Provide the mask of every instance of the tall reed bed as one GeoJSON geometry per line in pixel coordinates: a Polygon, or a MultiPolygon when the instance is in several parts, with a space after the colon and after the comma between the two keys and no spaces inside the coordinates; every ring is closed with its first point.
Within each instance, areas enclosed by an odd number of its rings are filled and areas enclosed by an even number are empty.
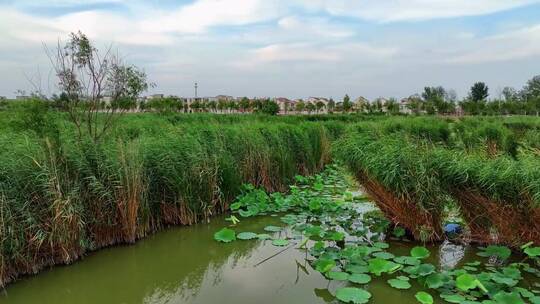
{"type": "Polygon", "coordinates": [[[143,118],[131,118],[127,117],[106,141],[98,145],[74,140],[70,127],[63,128],[56,140],[38,136],[33,131],[5,132],[0,136],[0,250],[0,287],[21,275],[34,273],[49,265],[73,262],[88,251],[119,243],[129,243],[169,225],[188,225],[207,220],[213,215],[227,210],[229,202],[237,196],[243,183],[250,183],[266,188],[270,191],[284,190],[297,174],[310,174],[320,171],[330,160],[330,142],[332,134],[321,124],[297,121],[293,123],[266,122],[262,119],[248,120],[240,117],[241,123],[195,122],[176,124],[159,117],[143,118]]]}
{"type": "Polygon", "coordinates": [[[335,143],[334,153],[336,158],[342,160],[353,173],[388,219],[397,225],[402,226],[412,233],[416,239],[427,241],[437,241],[443,238],[441,223],[446,198],[439,189],[438,181],[434,173],[426,164],[424,148],[412,145],[396,136],[386,136],[381,138],[368,134],[357,133],[345,137],[335,143]]]}
{"type": "MultiPolygon", "coordinates": [[[[373,131],[352,128],[349,134],[336,142],[334,147],[335,157],[343,161],[352,171],[383,212],[396,224],[401,225],[410,230],[417,239],[439,240],[442,236],[440,227],[446,211],[456,204],[469,228],[473,240],[485,243],[500,243],[516,247],[531,241],[540,244],[540,158],[535,154],[524,150],[519,153],[519,157],[505,152],[489,153],[489,142],[479,139],[470,150],[452,142],[436,141],[425,136],[418,136],[418,132],[393,131],[389,134],[373,131]]],[[[473,127],[471,132],[482,132],[487,125],[482,123],[480,127],[473,127]]],[[[490,121],[486,127],[493,127],[490,121]]]]}
{"type": "Polygon", "coordinates": [[[462,214],[470,227],[473,238],[479,241],[489,243],[501,243],[516,247],[520,246],[530,241],[540,244],[540,158],[530,155],[524,156],[518,160],[505,156],[492,158],[481,155],[463,153],[441,149],[435,149],[429,154],[430,166],[436,171],[442,188],[452,195],[459,204],[462,214]]]}

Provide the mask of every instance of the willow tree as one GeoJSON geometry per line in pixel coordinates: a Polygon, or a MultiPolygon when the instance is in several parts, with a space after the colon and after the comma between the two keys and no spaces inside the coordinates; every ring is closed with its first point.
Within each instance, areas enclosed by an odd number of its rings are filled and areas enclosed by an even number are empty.
{"type": "Polygon", "coordinates": [[[110,47],[103,52],[99,51],[84,33],[71,33],[68,40],[64,45],[60,40],[53,49],[45,47],[46,52],[50,60],[56,75],[58,88],[61,93],[62,106],[68,113],[70,119],[76,127],[80,141],[86,134],[94,143],[98,143],[117,121],[122,114],[136,106],[137,100],[141,93],[147,90],[150,85],[147,80],[147,76],[144,71],[133,65],[124,63],[120,56],[110,47]]]}

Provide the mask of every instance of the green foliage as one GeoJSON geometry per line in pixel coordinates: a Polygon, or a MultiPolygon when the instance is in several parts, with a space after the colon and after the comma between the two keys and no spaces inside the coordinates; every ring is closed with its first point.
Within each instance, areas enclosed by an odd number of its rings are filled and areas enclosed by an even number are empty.
{"type": "Polygon", "coordinates": [[[281,247],[286,246],[289,244],[289,241],[284,239],[277,239],[275,240],[271,243],[275,246],[281,247]]]}
{"type": "Polygon", "coordinates": [[[238,239],[243,240],[250,240],[258,238],[258,234],[251,232],[242,232],[236,235],[237,240],[238,239]]]}
{"type": "Polygon", "coordinates": [[[362,289],[350,287],[344,287],[346,288],[341,288],[336,291],[336,298],[345,303],[351,303],[358,304],[367,303],[371,297],[370,293],[362,289]]]}
{"type": "Polygon", "coordinates": [[[415,294],[415,297],[420,303],[425,304],[431,304],[435,301],[433,301],[433,298],[429,293],[421,291],[415,294]]]}
{"type": "MultiPolygon", "coordinates": [[[[177,116],[162,116],[149,113],[128,115],[119,118],[119,123],[97,145],[83,135],[83,145],[76,139],[77,129],[63,114],[49,108],[44,113],[43,102],[35,107],[20,103],[18,109],[0,113],[0,193],[2,221],[0,243],[0,285],[20,274],[34,272],[45,266],[49,260],[71,262],[86,252],[117,243],[129,243],[170,225],[185,225],[194,224],[227,210],[230,203],[238,196],[246,198],[246,203],[238,209],[255,214],[265,211],[262,200],[255,213],[249,206],[250,198],[242,184],[252,184],[255,189],[262,191],[284,190],[296,175],[316,173],[328,162],[329,134],[322,124],[291,120],[273,121],[271,117],[217,117],[210,119],[203,115],[177,116]],[[47,246],[36,247],[36,241],[47,246]]],[[[287,204],[276,197],[269,199],[283,205],[287,204]]],[[[254,195],[258,199],[266,194],[258,192],[254,195]]],[[[231,218],[231,224],[237,224],[238,217],[231,218]]]]}
{"type": "Polygon", "coordinates": [[[427,248],[418,246],[411,249],[410,255],[411,253],[411,256],[420,259],[424,259],[430,256],[430,252],[427,248]]]}
{"type": "Polygon", "coordinates": [[[496,246],[492,245],[484,248],[480,248],[483,250],[480,252],[476,254],[483,257],[493,257],[491,256],[497,257],[504,260],[510,257],[511,253],[511,251],[508,247],[502,246],[496,246]]]}
{"type": "Polygon", "coordinates": [[[411,288],[411,284],[407,281],[409,280],[401,279],[391,279],[387,281],[390,286],[397,289],[407,289],[411,288]]]}
{"type": "Polygon", "coordinates": [[[214,239],[217,241],[227,243],[231,242],[235,240],[236,240],[236,234],[234,230],[228,228],[224,228],[214,234],[214,239]]]}

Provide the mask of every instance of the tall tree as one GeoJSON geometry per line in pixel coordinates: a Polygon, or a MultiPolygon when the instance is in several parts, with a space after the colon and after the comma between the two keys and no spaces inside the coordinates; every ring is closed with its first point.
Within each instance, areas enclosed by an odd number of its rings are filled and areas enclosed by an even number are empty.
{"type": "Polygon", "coordinates": [[[428,114],[434,114],[435,112],[442,113],[447,113],[450,107],[445,97],[449,95],[441,85],[437,87],[425,87],[422,96],[425,100],[426,110],[428,114]]]}
{"type": "Polygon", "coordinates": [[[336,104],[334,100],[331,97],[327,105],[328,112],[333,112],[335,108],[336,104]]]}
{"type": "Polygon", "coordinates": [[[319,111],[321,111],[324,107],[325,109],[325,105],[324,102],[320,101],[317,101],[316,104],[315,103],[317,113],[319,113],[319,111]]]}
{"type": "Polygon", "coordinates": [[[395,98],[390,98],[386,103],[386,108],[388,113],[394,115],[399,113],[400,111],[399,104],[395,98]]]}
{"type": "Polygon", "coordinates": [[[343,110],[344,112],[348,112],[350,111],[352,107],[352,103],[350,101],[350,97],[346,94],[343,99],[343,110]]]}
{"type": "Polygon", "coordinates": [[[305,109],[306,104],[305,103],[303,100],[298,100],[295,106],[295,110],[300,113],[302,113],[305,109]]]}
{"type": "Polygon", "coordinates": [[[469,96],[472,101],[475,102],[482,102],[486,100],[489,95],[489,89],[487,85],[483,82],[477,82],[471,87],[469,96]]]}
{"type": "Polygon", "coordinates": [[[51,62],[57,78],[59,88],[65,100],[63,107],[68,112],[70,120],[74,123],[78,131],[80,141],[86,135],[96,143],[108,132],[117,121],[119,116],[134,106],[140,94],[148,89],[150,85],[144,72],[134,65],[125,64],[110,48],[104,52],[100,52],[92,43],[84,33],[70,33],[70,38],[66,44],[62,45],[60,41],[54,49],[46,48],[46,52],[51,62]]]}
{"type": "Polygon", "coordinates": [[[512,102],[517,100],[518,99],[518,95],[517,90],[511,87],[504,87],[501,93],[502,96],[506,102],[512,102]]]}

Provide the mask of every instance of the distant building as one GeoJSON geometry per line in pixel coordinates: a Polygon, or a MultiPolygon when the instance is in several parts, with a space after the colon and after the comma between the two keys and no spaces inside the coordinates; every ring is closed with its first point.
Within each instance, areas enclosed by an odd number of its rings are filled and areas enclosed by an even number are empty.
{"type": "Polygon", "coordinates": [[[30,99],[30,96],[24,95],[19,95],[14,99],[19,100],[23,100],[30,99]]]}
{"type": "Polygon", "coordinates": [[[147,99],[157,99],[164,98],[164,94],[155,94],[148,96],[147,99]]]}
{"type": "Polygon", "coordinates": [[[224,95],[218,95],[214,98],[217,100],[232,101],[236,99],[232,96],[224,95]]]}
{"type": "Polygon", "coordinates": [[[289,99],[284,97],[277,97],[279,98],[275,98],[274,100],[278,105],[280,109],[280,113],[286,113],[294,111],[295,105],[296,104],[295,101],[289,99]]]}
{"type": "Polygon", "coordinates": [[[306,101],[307,103],[311,103],[316,106],[317,104],[321,103],[324,105],[321,109],[316,112],[321,113],[327,113],[328,111],[328,104],[330,100],[330,99],[322,97],[309,97],[306,101]]]}
{"type": "Polygon", "coordinates": [[[412,114],[413,112],[411,108],[412,100],[408,98],[404,98],[403,100],[402,98],[399,104],[399,112],[403,114],[412,114]]]}
{"type": "Polygon", "coordinates": [[[369,101],[367,98],[361,96],[356,99],[355,100],[353,106],[354,110],[358,112],[366,112],[366,111],[368,108],[370,102],[369,101]]]}

